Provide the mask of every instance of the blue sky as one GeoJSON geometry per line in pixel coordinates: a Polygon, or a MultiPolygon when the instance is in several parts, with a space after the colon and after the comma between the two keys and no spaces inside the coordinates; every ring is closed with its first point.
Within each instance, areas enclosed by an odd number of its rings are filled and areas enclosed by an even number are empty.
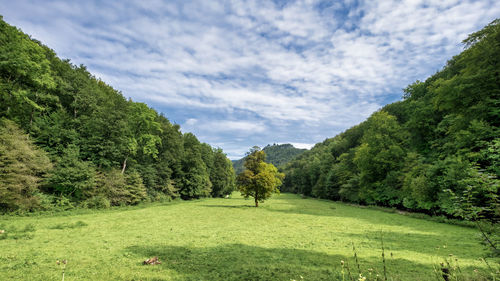
{"type": "Polygon", "coordinates": [[[231,159],[240,158],[251,146],[278,143],[291,143],[298,147],[309,147],[362,121],[382,106],[400,99],[404,87],[418,79],[423,80],[443,67],[448,59],[462,51],[461,41],[470,33],[478,30],[500,15],[500,6],[493,1],[457,1],[453,0],[431,1],[358,1],[354,0],[336,1],[139,1],[24,1],[0,0],[0,13],[7,22],[20,28],[56,51],[59,57],[70,59],[73,63],[86,65],[90,72],[134,100],[144,102],[164,114],[173,122],[180,124],[184,132],[193,132],[202,141],[223,149],[231,159]]]}

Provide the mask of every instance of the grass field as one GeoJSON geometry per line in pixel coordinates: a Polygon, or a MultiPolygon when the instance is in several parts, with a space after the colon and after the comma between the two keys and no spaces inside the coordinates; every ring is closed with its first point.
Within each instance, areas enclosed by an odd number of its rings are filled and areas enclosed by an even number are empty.
{"type": "MultiPolygon", "coordinates": [[[[437,280],[432,268],[447,259],[457,260],[461,270],[467,275],[475,276],[474,269],[482,270],[487,266],[479,260],[484,250],[479,244],[476,229],[437,223],[396,214],[314,199],[303,199],[296,195],[282,194],[262,204],[259,208],[251,207],[253,202],[237,196],[229,199],[209,199],[139,207],[31,217],[0,217],[0,229],[7,230],[0,239],[0,280],[61,280],[62,266],[55,261],[66,259],[65,280],[342,280],[341,260],[347,261],[353,276],[359,276],[353,257],[352,243],[354,243],[363,275],[383,275],[383,264],[381,260],[381,235],[384,241],[387,272],[390,280],[437,280]],[[141,265],[144,260],[158,255],[162,265],[141,265]]],[[[345,281],[350,279],[344,269],[345,281]]]]}

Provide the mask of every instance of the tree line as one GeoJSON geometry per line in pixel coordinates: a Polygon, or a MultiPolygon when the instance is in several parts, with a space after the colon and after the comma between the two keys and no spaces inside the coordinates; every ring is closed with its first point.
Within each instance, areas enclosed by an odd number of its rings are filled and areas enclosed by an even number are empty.
{"type": "Polygon", "coordinates": [[[363,204],[373,204],[441,215],[464,217],[465,209],[474,207],[476,219],[485,218],[497,221],[500,216],[499,197],[500,151],[500,20],[497,19],[483,29],[470,35],[464,42],[464,50],[447,62],[446,66],[423,82],[417,81],[406,88],[402,100],[385,106],[373,114],[365,121],[332,138],[327,139],[287,164],[284,170],[286,175],[282,191],[294,192],[310,196],[363,204]]]}
{"type": "Polygon", "coordinates": [[[234,191],[235,178],[231,162],[222,150],[200,142],[192,133],[181,133],[179,125],[173,124],[164,116],[145,104],[125,99],[121,93],[94,76],[83,65],[77,66],[66,60],[59,59],[54,51],[5,22],[0,15],[0,211],[48,209],[56,207],[69,208],[78,205],[93,207],[134,204],[144,201],[164,200],[177,197],[188,199],[212,196],[218,198],[234,191]]]}

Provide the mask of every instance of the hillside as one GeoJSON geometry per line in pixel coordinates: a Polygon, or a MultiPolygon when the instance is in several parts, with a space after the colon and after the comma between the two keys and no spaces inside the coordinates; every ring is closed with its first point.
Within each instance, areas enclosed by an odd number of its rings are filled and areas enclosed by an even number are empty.
{"type": "MultiPolygon", "coordinates": [[[[356,207],[344,204],[303,198],[290,194],[282,194],[267,201],[258,208],[251,207],[253,203],[234,194],[230,199],[209,199],[133,208],[129,207],[75,214],[28,217],[1,217],[0,229],[6,230],[6,237],[0,240],[1,280],[61,280],[63,265],[57,266],[56,261],[67,260],[64,280],[303,280],[349,280],[347,270],[341,266],[341,261],[352,270],[352,275],[359,276],[352,248],[354,243],[362,275],[372,280],[384,280],[381,243],[383,238],[386,260],[387,280],[437,280],[434,268],[446,261],[459,265],[461,273],[457,280],[489,280],[484,274],[488,266],[479,259],[484,252],[476,239],[477,233],[474,229],[407,217],[403,215],[356,207]],[[143,260],[158,256],[161,265],[142,265],[143,260]]],[[[494,259],[489,262],[494,267],[494,259]]]]}
{"type": "Polygon", "coordinates": [[[441,214],[471,219],[488,218],[493,221],[500,217],[499,211],[500,141],[500,20],[496,20],[482,30],[472,34],[463,41],[465,50],[451,59],[443,69],[422,82],[416,81],[404,90],[403,100],[385,106],[373,114],[365,121],[332,138],[326,140],[287,164],[284,170],[286,177],[282,190],[323,198],[366,204],[373,204],[401,208],[433,214],[441,214]]]}
{"type": "MultiPolygon", "coordinates": [[[[263,148],[263,150],[266,154],[266,162],[273,164],[277,167],[281,167],[293,159],[307,150],[308,149],[302,149],[296,148],[290,144],[274,144],[272,145],[268,145],[263,148]]],[[[245,158],[240,159],[232,161],[234,170],[237,175],[244,169],[243,165],[245,158]]]]}
{"type": "Polygon", "coordinates": [[[128,100],[118,91],[92,75],[83,65],[77,66],[57,57],[54,51],[7,23],[0,18],[0,211],[23,211],[80,206],[96,208],[106,208],[112,205],[136,204],[143,201],[169,200],[176,197],[187,199],[212,196],[216,197],[231,193],[234,187],[234,175],[231,163],[222,150],[200,142],[192,133],[181,133],[179,125],[173,124],[164,116],[145,104],[128,100]]]}

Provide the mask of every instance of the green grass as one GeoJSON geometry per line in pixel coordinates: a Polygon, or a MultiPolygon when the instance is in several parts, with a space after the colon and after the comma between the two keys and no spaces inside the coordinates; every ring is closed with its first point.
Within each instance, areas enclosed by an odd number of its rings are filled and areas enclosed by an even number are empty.
{"type": "Polygon", "coordinates": [[[252,207],[253,201],[236,196],[230,199],[212,199],[147,206],[142,208],[123,208],[74,214],[46,215],[31,217],[0,217],[0,228],[7,231],[0,238],[0,280],[61,280],[62,269],[55,261],[67,259],[65,280],[342,280],[340,260],[347,261],[353,276],[358,274],[353,257],[352,243],[354,243],[362,272],[383,275],[381,256],[381,237],[383,237],[388,275],[394,280],[437,280],[432,268],[447,259],[456,259],[465,275],[475,276],[474,269],[484,270],[487,266],[478,259],[484,254],[482,246],[478,244],[477,231],[471,228],[438,223],[386,212],[313,199],[302,199],[297,195],[283,194],[267,201],[258,208],[252,207]],[[162,265],[142,265],[143,260],[158,255],[162,265]]]}

